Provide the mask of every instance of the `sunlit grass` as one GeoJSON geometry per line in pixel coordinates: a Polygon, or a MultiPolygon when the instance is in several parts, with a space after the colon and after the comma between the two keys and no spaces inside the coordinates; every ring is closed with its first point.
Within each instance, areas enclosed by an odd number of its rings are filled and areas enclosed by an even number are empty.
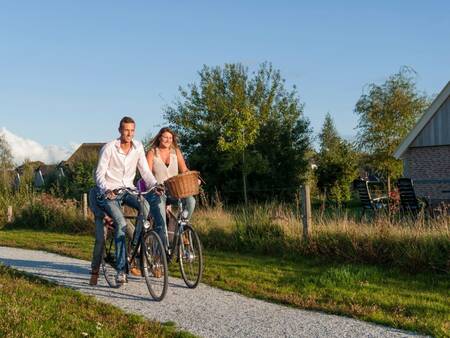
{"type": "MultiPolygon", "coordinates": [[[[207,250],[205,254],[205,268],[203,280],[207,284],[246,295],[301,308],[317,310],[349,316],[394,327],[417,331],[442,337],[447,336],[450,328],[450,300],[449,296],[450,282],[446,274],[426,273],[408,274],[397,269],[370,265],[328,262],[325,258],[298,257],[293,259],[207,250]]],[[[13,231],[0,231],[0,245],[30,247],[57,252],[74,257],[90,260],[93,242],[92,237],[63,234],[17,230],[13,231]]],[[[177,264],[172,263],[171,274],[179,276],[177,264]]]]}
{"type": "Polygon", "coordinates": [[[360,218],[355,211],[344,209],[328,210],[322,214],[317,210],[313,216],[313,222],[308,243],[302,240],[302,226],[298,209],[294,206],[280,203],[270,203],[262,205],[251,205],[247,207],[235,207],[230,209],[210,208],[196,210],[193,222],[200,233],[205,246],[214,249],[285,256],[321,256],[333,261],[369,263],[379,265],[397,267],[409,272],[430,271],[450,274],[450,217],[445,216],[435,219],[426,219],[420,216],[416,219],[408,217],[402,218],[390,218],[386,215],[377,217],[360,218]]]}

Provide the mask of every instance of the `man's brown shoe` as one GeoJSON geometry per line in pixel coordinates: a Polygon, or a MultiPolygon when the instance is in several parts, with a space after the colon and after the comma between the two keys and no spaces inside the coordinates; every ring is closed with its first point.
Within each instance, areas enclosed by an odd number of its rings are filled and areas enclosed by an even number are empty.
{"type": "Polygon", "coordinates": [[[97,285],[99,273],[99,269],[94,269],[92,270],[91,271],[91,276],[89,281],[89,285],[93,286],[97,285]]]}
{"type": "Polygon", "coordinates": [[[130,270],[130,272],[132,275],[140,277],[141,275],[141,270],[139,268],[135,267],[131,267],[130,270]]]}

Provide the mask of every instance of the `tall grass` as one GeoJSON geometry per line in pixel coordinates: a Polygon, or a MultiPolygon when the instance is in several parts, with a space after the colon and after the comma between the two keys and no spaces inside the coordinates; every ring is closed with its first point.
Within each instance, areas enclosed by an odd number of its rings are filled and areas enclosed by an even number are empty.
{"type": "Polygon", "coordinates": [[[22,190],[18,192],[10,192],[6,191],[0,194],[0,228],[4,227],[11,228],[25,228],[52,231],[75,233],[83,233],[92,232],[93,228],[93,224],[92,219],[84,219],[77,201],[62,199],[46,193],[37,193],[30,190],[22,190]],[[12,206],[14,211],[14,220],[8,224],[6,212],[8,206],[12,206]]]}
{"type": "Polygon", "coordinates": [[[212,249],[229,250],[246,253],[251,252],[289,257],[304,256],[321,256],[332,260],[394,266],[410,272],[431,271],[442,273],[450,273],[450,245],[449,216],[443,216],[437,219],[426,219],[420,216],[416,219],[406,217],[393,220],[386,216],[364,218],[360,219],[356,213],[352,211],[339,209],[329,210],[325,213],[315,212],[309,241],[302,241],[302,225],[297,207],[279,203],[268,203],[260,205],[251,205],[247,208],[237,207],[229,209],[217,208],[207,208],[196,210],[194,222],[201,235],[205,246],[212,249]]]}
{"type": "MultiPolygon", "coordinates": [[[[331,208],[315,211],[309,241],[302,241],[302,230],[301,218],[298,202],[292,205],[279,202],[225,208],[220,202],[214,207],[198,208],[194,214],[194,222],[206,247],[210,249],[229,250],[244,253],[266,254],[294,258],[298,256],[318,256],[337,261],[365,263],[398,267],[409,272],[431,271],[450,274],[450,235],[449,226],[450,220],[448,216],[432,219],[425,218],[422,214],[415,218],[394,218],[386,216],[361,218],[353,209],[345,209],[331,208]]],[[[91,219],[84,220],[76,201],[57,198],[52,195],[25,190],[18,193],[6,192],[0,195],[0,228],[5,224],[7,206],[12,205],[15,212],[15,220],[6,227],[13,228],[27,228],[59,232],[82,233],[92,233],[94,226],[91,219]]]]}
{"type": "Polygon", "coordinates": [[[7,211],[9,206],[11,206],[14,212],[19,211],[23,206],[32,201],[36,193],[31,189],[24,188],[19,191],[15,192],[10,189],[6,189],[2,187],[0,189],[0,229],[7,223],[7,211]]]}

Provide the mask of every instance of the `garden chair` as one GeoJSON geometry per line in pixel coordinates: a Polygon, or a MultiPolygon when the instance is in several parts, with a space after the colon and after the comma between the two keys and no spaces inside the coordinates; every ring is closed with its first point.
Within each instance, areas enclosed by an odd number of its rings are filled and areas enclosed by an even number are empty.
{"type": "Polygon", "coordinates": [[[397,182],[398,187],[400,196],[400,209],[403,214],[411,214],[416,217],[420,212],[424,210],[428,207],[428,203],[425,199],[421,199],[417,198],[414,187],[413,182],[411,178],[400,178],[397,182]]]}
{"type": "Polygon", "coordinates": [[[358,193],[362,206],[362,217],[367,211],[371,211],[375,214],[382,210],[386,209],[388,200],[386,196],[376,198],[372,198],[370,192],[367,180],[358,179],[353,182],[354,188],[358,193]]]}

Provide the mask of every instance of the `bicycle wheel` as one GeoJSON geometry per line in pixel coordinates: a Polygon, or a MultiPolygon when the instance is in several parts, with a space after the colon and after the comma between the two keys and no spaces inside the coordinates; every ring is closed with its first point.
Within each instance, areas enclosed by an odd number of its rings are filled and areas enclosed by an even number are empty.
{"type": "Polygon", "coordinates": [[[141,266],[146,282],[149,291],[154,300],[161,301],[164,297],[167,291],[168,283],[168,271],[166,254],[161,240],[157,233],[152,230],[146,233],[145,233],[141,241],[142,245],[141,266]]]}
{"type": "Polygon", "coordinates": [[[179,239],[178,252],[180,270],[184,281],[189,288],[196,288],[202,278],[203,268],[203,260],[201,242],[195,230],[189,225],[185,225],[182,233],[179,239]]]}
{"type": "Polygon", "coordinates": [[[117,288],[121,286],[121,284],[116,282],[116,276],[117,272],[115,268],[116,264],[115,251],[114,235],[113,231],[105,230],[107,233],[105,240],[104,245],[101,264],[102,271],[108,285],[113,288],[117,288]]]}

